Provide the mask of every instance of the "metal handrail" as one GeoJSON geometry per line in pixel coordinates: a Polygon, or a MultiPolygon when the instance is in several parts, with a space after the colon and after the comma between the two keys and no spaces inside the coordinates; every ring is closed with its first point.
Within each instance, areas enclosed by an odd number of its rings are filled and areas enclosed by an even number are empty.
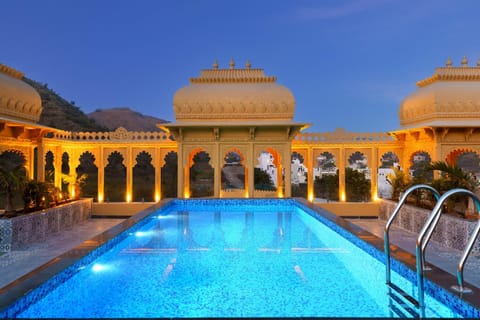
{"type": "Polygon", "coordinates": [[[395,218],[399,212],[401,208],[406,201],[407,197],[414,191],[418,189],[426,189],[431,191],[437,200],[437,202],[440,197],[439,192],[434,188],[428,185],[424,184],[420,184],[411,187],[406,190],[400,199],[396,207],[391,215],[388,220],[384,229],[384,249],[386,260],[385,265],[386,263],[386,283],[390,285],[391,279],[391,273],[390,252],[390,248],[389,231],[392,224],[395,218]]]}
{"type": "MultiPolygon", "coordinates": [[[[384,231],[384,250],[386,258],[386,283],[391,291],[391,277],[390,248],[389,231],[392,224],[395,218],[399,212],[401,208],[406,201],[407,197],[414,191],[418,189],[423,189],[430,190],[433,194],[437,201],[440,197],[440,193],[434,188],[428,185],[424,184],[420,184],[411,187],[406,190],[400,199],[396,207],[387,222],[384,231]]],[[[418,284],[419,291],[418,298],[418,306],[422,319],[425,315],[424,294],[423,281],[422,285],[418,284]]],[[[423,280],[423,262],[422,264],[421,275],[423,280]]],[[[418,274],[418,267],[417,270],[417,279],[421,277],[418,274]]]]}
{"type": "MultiPolygon", "coordinates": [[[[416,244],[416,257],[417,279],[419,291],[419,302],[423,306],[424,296],[424,284],[423,269],[425,258],[425,250],[430,240],[434,230],[439,221],[441,215],[443,203],[447,200],[447,198],[454,194],[463,194],[469,196],[473,200],[478,211],[480,211],[480,201],[472,191],[465,189],[456,188],[448,191],[442,195],[442,196],[438,201],[420,232],[416,244]]],[[[459,262],[457,270],[457,278],[458,286],[452,286],[453,289],[463,293],[471,292],[469,288],[464,288],[463,281],[463,269],[466,261],[480,232],[480,220],[475,230],[459,262]]]]}

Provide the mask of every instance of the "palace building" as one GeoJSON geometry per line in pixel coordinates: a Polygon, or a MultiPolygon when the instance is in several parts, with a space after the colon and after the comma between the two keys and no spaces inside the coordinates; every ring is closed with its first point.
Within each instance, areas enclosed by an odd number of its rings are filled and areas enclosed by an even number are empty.
{"type": "Polygon", "coordinates": [[[380,198],[390,198],[391,189],[387,179],[395,167],[414,176],[420,164],[433,161],[445,161],[456,164],[476,174],[480,172],[480,62],[475,66],[468,66],[467,58],[463,58],[460,66],[454,66],[449,58],[445,67],[436,68],[433,75],[417,82],[418,89],[402,101],[398,112],[401,128],[388,132],[353,133],[343,129],[322,133],[303,132],[310,125],[293,121],[296,106],[293,93],[259,68],[252,68],[249,62],[239,69],[232,60],[227,68],[220,68],[216,61],[212,68],[204,70],[185,87],[178,89],[173,98],[175,122],[159,125],[160,132],[131,132],[121,128],[111,132],[70,132],[37,124],[43,108],[39,94],[22,80],[23,73],[0,63],[0,154],[7,152],[17,154],[25,159],[25,166],[28,177],[40,181],[48,180],[72,195],[77,191],[72,184],[62,182],[62,175],[87,175],[87,183],[81,190],[82,196],[94,198],[96,202],[156,202],[165,197],[187,198],[191,197],[250,198],[302,196],[317,202],[370,202],[380,198]],[[352,170],[363,174],[369,184],[368,197],[353,198],[347,176],[352,170]],[[334,195],[328,193],[321,185],[329,177],[335,177],[338,190],[334,195]],[[114,168],[121,168],[122,175],[115,174],[114,168]]]}

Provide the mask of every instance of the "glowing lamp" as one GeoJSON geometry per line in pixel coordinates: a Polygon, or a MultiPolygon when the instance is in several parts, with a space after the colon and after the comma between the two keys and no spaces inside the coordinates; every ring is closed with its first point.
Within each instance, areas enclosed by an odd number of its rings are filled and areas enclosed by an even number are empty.
{"type": "Polygon", "coordinates": [[[314,198],[314,197],[313,193],[309,193],[308,197],[308,201],[311,202],[313,202],[314,198]]]}

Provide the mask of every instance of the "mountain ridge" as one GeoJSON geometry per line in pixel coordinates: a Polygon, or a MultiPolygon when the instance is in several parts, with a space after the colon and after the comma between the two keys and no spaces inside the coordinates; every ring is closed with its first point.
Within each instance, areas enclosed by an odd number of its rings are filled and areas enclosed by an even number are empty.
{"type": "Polygon", "coordinates": [[[113,131],[122,126],[129,131],[163,131],[156,125],[169,122],[166,120],[143,114],[127,107],[116,107],[105,109],[98,109],[93,112],[87,114],[78,107],[73,100],[69,101],[61,96],[46,84],[24,77],[23,81],[34,88],[40,94],[43,109],[40,117],[39,124],[62,130],[76,132],[102,132],[113,131]]]}

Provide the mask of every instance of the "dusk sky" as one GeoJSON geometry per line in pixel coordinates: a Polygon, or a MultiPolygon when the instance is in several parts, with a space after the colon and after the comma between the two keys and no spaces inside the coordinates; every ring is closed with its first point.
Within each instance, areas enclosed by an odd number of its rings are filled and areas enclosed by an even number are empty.
{"type": "Polygon", "coordinates": [[[48,85],[67,100],[72,100],[85,112],[114,107],[129,107],[144,114],[174,121],[172,102],[176,90],[189,84],[189,78],[199,76],[201,69],[210,69],[216,58],[221,68],[227,68],[232,57],[240,68],[250,59],[253,68],[264,68],[266,75],[277,77],[277,81],[291,90],[296,100],[295,121],[313,123],[308,131],[319,132],[331,131],[338,127],[357,132],[376,132],[400,129],[397,113],[402,99],[416,90],[416,81],[431,76],[435,68],[444,66],[449,56],[457,67],[463,56],[467,56],[470,66],[475,65],[480,57],[480,0],[326,0],[308,1],[248,0],[236,1],[230,0],[152,1],[86,0],[77,1],[1,0],[0,39],[0,62],[23,72],[27,77],[48,85]]]}

